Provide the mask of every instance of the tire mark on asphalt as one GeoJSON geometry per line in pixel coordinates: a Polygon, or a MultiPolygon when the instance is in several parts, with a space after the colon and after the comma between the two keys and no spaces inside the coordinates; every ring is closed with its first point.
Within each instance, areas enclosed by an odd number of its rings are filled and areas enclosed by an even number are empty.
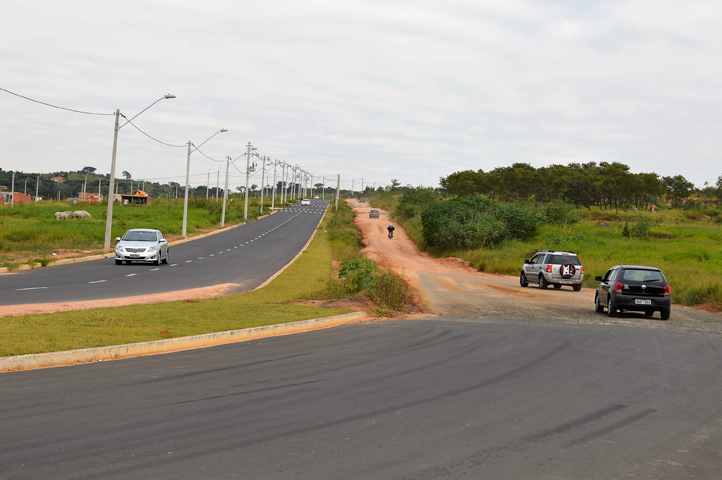
{"type": "Polygon", "coordinates": [[[608,426],[589,433],[577,439],[566,444],[567,448],[573,446],[590,441],[622,428],[638,421],[649,415],[657,412],[656,409],[647,408],[637,413],[620,420],[608,426]]]}

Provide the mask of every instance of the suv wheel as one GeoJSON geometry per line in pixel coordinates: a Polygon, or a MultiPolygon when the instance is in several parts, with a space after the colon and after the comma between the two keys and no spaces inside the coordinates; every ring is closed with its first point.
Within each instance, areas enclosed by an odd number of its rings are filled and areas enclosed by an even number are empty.
{"type": "Polygon", "coordinates": [[[595,295],[595,309],[597,313],[602,313],[604,310],[604,306],[600,304],[599,297],[598,295],[595,295]]]}
{"type": "Polygon", "coordinates": [[[539,276],[539,288],[544,289],[546,289],[548,286],[549,285],[545,278],[541,273],[539,276]]]}
{"type": "Polygon", "coordinates": [[[523,287],[528,287],[529,283],[523,271],[520,275],[520,286],[523,287]]]}
{"type": "Polygon", "coordinates": [[[573,290],[579,292],[577,291],[581,291],[582,287],[582,285],[581,283],[579,284],[574,284],[573,286],[573,290]]]}
{"type": "Polygon", "coordinates": [[[609,317],[616,317],[617,311],[617,309],[612,307],[612,302],[611,295],[608,300],[607,307],[607,313],[609,317]]]}
{"type": "Polygon", "coordinates": [[[553,285],[554,289],[561,289],[562,285],[560,284],[555,284],[553,285]]]}

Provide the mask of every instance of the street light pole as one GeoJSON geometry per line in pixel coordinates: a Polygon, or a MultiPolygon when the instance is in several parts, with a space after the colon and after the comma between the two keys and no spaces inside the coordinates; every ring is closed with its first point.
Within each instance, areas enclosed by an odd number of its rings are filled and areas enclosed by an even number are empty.
{"type": "Polygon", "coordinates": [[[228,196],[229,166],[231,159],[229,155],[227,158],[226,173],[225,177],[224,194],[223,200],[222,213],[221,228],[225,227],[224,226],[225,220],[226,205],[228,196]]]}
{"type": "Polygon", "coordinates": [[[266,162],[268,159],[268,157],[264,156],[262,158],[261,156],[262,166],[262,175],[261,186],[260,207],[260,211],[259,215],[262,216],[263,214],[264,201],[265,179],[265,168],[266,162]]]}
{"type": "Polygon", "coordinates": [[[119,122],[120,110],[117,108],[115,115],[114,139],[113,144],[110,178],[108,201],[107,209],[104,248],[106,250],[110,249],[111,232],[112,228],[113,203],[112,192],[114,191],[117,147],[119,127],[119,122]]]}
{"type": "Polygon", "coordinates": [[[248,216],[248,199],[249,183],[251,168],[250,160],[251,156],[259,156],[255,152],[256,148],[249,141],[247,145],[247,151],[245,154],[247,157],[246,180],[245,191],[244,220],[247,220],[248,216]]]}
{"type": "MultiPolygon", "coordinates": [[[[189,139],[188,143],[187,164],[186,181],[184,203],[184,208],[182,228],[182,237],[186,237],[187,227],[188,196],[189,190],[189,180],[190,160],[192,151],[191,149],[192,143],[189,139]]],[[[225,129],[221,129],[192,150],[194,151],[198,149],[203,145],[210,140],[219,133],[223,133],[228,131],[225,129]]]]}
{"type": "MultiPolygon", "coordinates": [[[[104,245],[104,249],[106,250],[110,249],[110,244],[112,225],[113,202],[112,198],[112,194],[115,184],[115,173],[117,150],[118,133],[120,128],[119,124],[120,110],[117,108],[115,115],[114,137],[111,166],[109,191],[108,196],[108,205],[106,219],[106,227],[104,245]]],[[[157,103],[162,100],[176,98],[173,94],[167,94],[154,102],[122,125],[124,126],[157,103]]]]}
{"type": "Polygon", "coordinates": [[[272,199],[271,210],[273,210],[275,205],[275,199],[277,187],[276,180],[276,171],[278,162],[277,158],[275,161],[274,159],[274,171],[273,180],[272,199]]]}

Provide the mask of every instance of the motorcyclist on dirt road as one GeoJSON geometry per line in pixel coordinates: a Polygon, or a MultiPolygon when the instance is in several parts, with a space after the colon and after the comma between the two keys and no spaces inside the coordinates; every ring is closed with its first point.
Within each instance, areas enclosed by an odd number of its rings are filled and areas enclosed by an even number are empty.
{"type": "Polygon", "coordinates": [[[393,233],[395,229],[396,228],[392,225],[394,224],[389,224],[389,226],[387,227],[389,238],[391,238],[393,237],[393,233]]]}

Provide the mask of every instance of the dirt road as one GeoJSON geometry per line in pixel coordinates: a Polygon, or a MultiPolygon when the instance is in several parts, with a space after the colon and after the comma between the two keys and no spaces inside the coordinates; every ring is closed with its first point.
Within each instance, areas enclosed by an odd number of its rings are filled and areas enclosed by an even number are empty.
{"type": "Polygon", "coordinates": [[[391,221],[387,212],[381,210],[380,219],[369,219],[368,212],[372,207],[367,203],[359,203],[352,198],[349,203],[357,213],[356,222],[360,229],[365,244],[361,252],[407,280],[414,303],[424,312],[438,315],[483,318],[505,318],[583,323],[630,325],[653,328],[678,329],[703,333],[722,334],[722,314],[677,305],[673,306],[671,319],[663,322],[656,313],[652,320],[638,313],[625,313],[614,319],[594,311],[594,289],[584,288],[579,292],[575,292],[569,287],[542,290],[534,285],[524,288],[520,287],[518,277],[485,274],[477,271],[458,258],[433,258],[418,249],[402,228],[397,224],[394,239],[388,239],[386,228],[391,221]]]}

